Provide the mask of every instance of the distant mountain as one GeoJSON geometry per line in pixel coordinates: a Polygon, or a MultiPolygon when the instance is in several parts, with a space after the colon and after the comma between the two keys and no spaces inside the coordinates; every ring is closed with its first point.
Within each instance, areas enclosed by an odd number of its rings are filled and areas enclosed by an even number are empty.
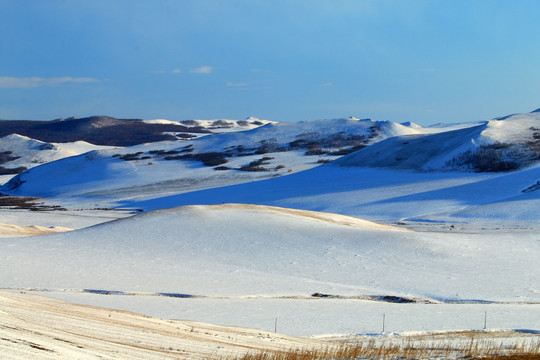
{"type": "Polygon", "coordinates": [[[119,146],[131,146],[144,143],[168,140],[174,140],[190,134],[207,134],[212,132],[203,128],[192,128],[176,123],[165,124],[161,123],[148,123],[139,119],[118,119],[106,116],[93,116],[84,118],[71,118],[48,121],[6,120],[0,120],[0,137],[12,134],[18,134],[46,142],[64,143],[68,142],[83,141],[98,145],[119,146]]]}
{"type": "Polygon", "coordinates": [[[219,119],[209,120],[193,120],[173,121],[162,119],[151,120],[131,119],[119,119],[107,116],[93,116],[82,118],[75,117],[48,121],[16,120],[0,120],[0,138],[12,134],[17,134],[45,142],[62,143],[80,141],[85,141],[96,145],[115,146],[128,146],[161,141],[184,140],[214,133],[241,131],[253,129],[273,122],[252,117],[242,120],[219,119]]]}
{"type": "Polygon", "coordinates": [[[201,120],[191,120],[173,121],[164,119],[142,120],[146,123],[151,124],[160,124],[179,125],[185,126],[189,129],[209,130],[212,133],[221,133],[241,131],[250,130],[268,124],[275,124],[276,122],[265,120],[250,116],[244,120],[223,119],[201,120]]]}

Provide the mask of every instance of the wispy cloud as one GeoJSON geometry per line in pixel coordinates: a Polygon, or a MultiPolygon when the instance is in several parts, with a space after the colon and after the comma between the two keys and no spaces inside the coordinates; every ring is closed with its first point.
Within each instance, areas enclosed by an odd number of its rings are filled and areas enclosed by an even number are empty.
{"type": "Polygon", "coordinates": [[[180,69],[175,69],[170,71],[160,70],[153,70],[149,72],[152,74],[179,74],[184,72],[180,69]]]}
{"type": "Polygon", "coordinates": [[[245,87],[249,85],[246,83],[238,83],[226,82],[227,86],[232,87],[238,87],[236,88],[245,87]]]}
{"type": "Polygon", "coordinates": [[[72,77],[66,76],[64,77],[47,78],[35,77],[28,77],[24,78],[12,77],[0,77],[0,88],[32,88],[48,86],[54,86],[66,83],[93,83],[102,81],[97,79],[88,77],[72,77]]]}
{"type": "Polygon", "coordinates": [[[212,71],[212,67],[210,66],[200,66],[202,67],[195,68],[190,70],[191,73],[200,74],[210,74],[212,71]]]}
{"type": "Polygon", "coordinates": [[[251,72],[257,73],[262,72],[267,73],[271,71],[263,69],[255,68],[250,69],[251,72]]]}
{"type": "MultiPolygon", "coordinates": [[[[210,66],[202,66],[200,67],[191,69],[189,72],[195,74],[209,74],[212,72],[213,68],[210,66]]],[[[177,69],[169,70],[153,70],[149,72],[152,74],[179,74],[184,73],[184,70],[176,68],[177,69]]]]}

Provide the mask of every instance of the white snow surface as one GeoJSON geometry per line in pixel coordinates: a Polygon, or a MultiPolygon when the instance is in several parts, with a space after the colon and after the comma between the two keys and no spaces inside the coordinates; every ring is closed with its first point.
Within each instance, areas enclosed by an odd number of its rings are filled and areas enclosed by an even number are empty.
{"type": "Polygon", "coordinates": [[[87,289],[104,289],[140,293],[177,293],[210,296],[246,296],[255,295],[278,296],[308,296],[315,292],[349,296],[392,295],[435,300],[494,301],[538,301],[540,289],[536,286],[540,271],[535,264],[540,255],[540,245],[535,234],[524,232],[518,237],[509,232],[471,234],[453,233],[415,232],[382,226],[340,215],[324,214],[261,206],[225,204],[214,206],[190,206],[152,212],[66,233],[27,238],[1,239],[0,251],[5,257],[0,266],[0,286],[6,288],[87,289]]]}
{"type": "Polygon", "coordinates": [[[94,151],[41,165],[19,175],[16,190],[0,189],[15,195],[44,196],[46,202],[65,205],[70,211],[26,216],[24,210],[2,210],[0,218],[5,236],[18,226],[66,227],[79,230],[49,235],[0,238],[0,288],[50,291],[51,296],[70,301],[108,306],[160,316],[191,319],[222,324],[266,328],[278,316],[286,334],[303,335],[375,331],[382,312],[396,318],[393,331],[476,328],[475,314],[491,311],[496,327],[539,329],[540,269],[537,265],[540,254],[540,164],[533,165],[517,171],[502,173],[455,172],[440,168],[450,157],[481,144],[527,141],[538,124],[539,113],[517,115],[484,123],[426,128],[366,120],[346,119],[270,124],[252,130],[207,136],[195,140],[146,144],[129,148],[94,151]],[[195,153],[229,150],[238,145],[255,148],[264,140],[275,138],[277,144],[285,144],[309,133],[331,134],[336,133],[366,134],[376,122],[380,131],[369,147],[320,167],[317,160],[338,158],[326,156],[307,156],[300,150],[228,158],[227,166],[237,168],[268,155],[267,172],[217,171],[196,161],[152,159],[125,161],[113,156],[153,150],[184,150],[191,145],[195,153]],[[125,213],[79,210],[112,207],[145,210],[143,214],[104,223],[125,213]],[[408,152],[409,165],[389,168],[401,143],[408,152]],[[369,301],[381,296],[398,296],[419,302],[415,304],[392,304],[369,301]],[[134,296],[102,296],[83,292],[86,290],[116,291],[134,296]],[[189,299],[174,299],[154,295],[162,293],[197,296],[189,299]],[[333,299],[313,299],[313,293],[341,296],[333,299]],[[427,314],[427,323],[413,322],[422,314],[427,314]]]}
{"type": "Polygon", "coordinates": [[[446,227],[452,223],[480,225],[497,224],[517,225],[539,229],[540,225],[540,191],[522,192],[540,180],[540,166],[516,172],[483,174],[438,172],[426,173],[380,169],[335,166],[331,163],[313,169],[286,176],[263,181],[160,197],[139,201],[120,202],[119,207],[138,208],[149,211],[183,205],[201,204],[248,203],[336,213],[358,217],[373,221],[389,223],[410,220],[429,222],[447,223],[446,227]]]}

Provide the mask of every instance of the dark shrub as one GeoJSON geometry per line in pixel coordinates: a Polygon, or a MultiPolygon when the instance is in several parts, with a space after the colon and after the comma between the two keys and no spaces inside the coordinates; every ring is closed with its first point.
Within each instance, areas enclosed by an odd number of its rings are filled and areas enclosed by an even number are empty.
{"type": "Polygon", "coordinates": [[[12,155],[12,151],[3,151],[5,152],[0,152],[0,164],[3,164],[17,159],[21,157],[13,156],[12,155]]]}
{"type": "Polygon", "coordinates": [[[222,120],[217,120],[213,122],[212,122],[211,126],[213,127],[211,128],[230,128],[234,125],[232,123],[222,120]]]}
{"type": "Polygon", "coordinates": [[[27,168],[25,167],[10,168],[6,168],[2,166],[0,166],[0,175],[13,175],[21,173],[27,170],[27,168]]]}
{"type": "Polygon", "coordinates": [[[305,155],[309,156],[316,155],[321,155],[326,154],[326,152],[317,146],[312,146],[314,147],[310,147],[305,153],[305,155]]]}
{"type": "Polygon", "coordinates": [[[228,161],[224,156],[223,154],[216,152],[208,152],[210,153],[205,153],[197,154],[193,155],[193,158],[202,162],[204,165],[209,166],[216,166],[224,164],[228,162],[228,161]]]}
{"type": "Polygon", "coordinates": [[[267,169],[261,166],[267,164],[267,161],[274,159],[271,157],[264,157],[260,159],[253,161],[247,165],[240,168],[238,170],[244,171],[257,172],[269,171],[269,169],[267,169]]]}
{"type": "Polygon", "coordinates": [[[521,166],[520,162],[524,162],[525,158],[524,154],[518,149],[511,144],[495,142],[496,143],[483,145],[474,150],[469,150],[446,162],[446,166],[451,168],[460,167],[466,167],[476,172],[505,172],[519,169],[521,166]]]}

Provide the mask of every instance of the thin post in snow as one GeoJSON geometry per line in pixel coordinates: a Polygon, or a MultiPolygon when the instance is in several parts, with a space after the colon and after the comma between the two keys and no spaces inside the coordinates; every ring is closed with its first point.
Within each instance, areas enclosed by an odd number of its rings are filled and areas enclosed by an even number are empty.
{"type": "Polygon", "coordinates": [[[487,311],[485,311],[484,321],[484,325],[483,329],[486,330],[487,326],[487,311]]]}
{"type": "Polygon", "coordinates": [[[274,332],[277,333],[277,316],[275,319],[274,328],[274,332]]]}
{"type": "Polygon", "coordinates": [[[384,335],[385,331],[385,314],[383,314],[382,327],[382,332],[384,335]]]}

